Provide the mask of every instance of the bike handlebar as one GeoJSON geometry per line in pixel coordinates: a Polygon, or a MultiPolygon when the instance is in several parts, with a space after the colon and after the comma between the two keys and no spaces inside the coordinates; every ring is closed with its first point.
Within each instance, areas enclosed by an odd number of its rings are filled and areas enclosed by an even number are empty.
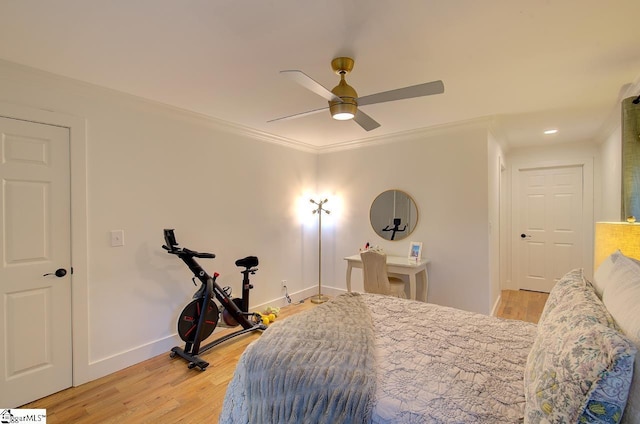
{"type": "Polygon", "coordinates": [[[182,251],[188,255],[191,256],[199,258],[215,258],[216,256],[215,254],[211,253],[200,252],[189,250],[191,249],[183,248],[182,251]]]}
{"type": "Polygon", "coordinates": [[[183,256],[201,258],[214,258],[217,256],[213,253],[199,252],[195,251],[185,248],[176,248],[172,249],[165,245],[162,245],[162,248],[168,251],[168,253],[183,256]]]}
{"type": "Polygon", "coordinates": [[[174,233],[174,229],[164,229],[164,236],[166,244],[161,247],[169,252],[168,253],[186,257],[207,258],[215,258],[215,254],[211,253],[199,252],[195,251],[185,248],[179,248],[174,233]]]}

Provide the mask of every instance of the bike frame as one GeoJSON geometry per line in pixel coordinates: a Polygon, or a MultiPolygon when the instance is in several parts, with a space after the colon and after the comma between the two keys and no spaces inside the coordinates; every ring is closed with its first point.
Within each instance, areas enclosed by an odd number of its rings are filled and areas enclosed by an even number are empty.
{"type": "MultiPolygon", "coordinates": [[[[179,248],[172,229],[164,229],[164,236],[166,244],[162,247],[170,253],[179,257],[187,266],[201,283],[204,288],[204,292],[200,298],[202,302],[194,342],[186,342],[184,348],[176,347],[172,348],[172,357],[178,355],[189,362],[189,369],[197,366],[203,371],[209,364],[201,359],[198,355],[231,338],[253,331],[266,329],[266,326],[260,323],[252,323],[247,318],[247,314],[239,308],[217,283],[216,280],[219,274],[209,275],[194,258],[215,258],[215,254],[198,252],[183,248],[179,248]],[[201,347],[201,338],[205,323],[207,303],[214,296],[230,314],[243,328],[213,341],[201,347]]],[[[243,272],[243,299],[247,299],[250,286],[248,275],[256,270],[247,269],[243,272]]]]}

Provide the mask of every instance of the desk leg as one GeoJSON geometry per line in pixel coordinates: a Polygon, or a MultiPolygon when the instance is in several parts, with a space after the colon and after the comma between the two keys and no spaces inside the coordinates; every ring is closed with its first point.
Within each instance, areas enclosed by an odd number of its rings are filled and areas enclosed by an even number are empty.
{"type": "Polygon", "coordinates": [[[415,300],[416,298],[416,274],[412,272],[409,276],[410,294],[410,299],[415,300]]]}
{"type": "Polygon", "coordinates": [[[419,271],[421,282],[421,289],[422,287],[421,293],[420,300],[427,302],[428,294],[428,272],[426,268],[425,269],[420,272],[419,271]]]}
{"type": "Polygon", "coordinates": [[[347,292],[351,292],[351,279],[352,269],[352,265],[349,263],[347,267],[346,276],[346,280],[347,292]]]}

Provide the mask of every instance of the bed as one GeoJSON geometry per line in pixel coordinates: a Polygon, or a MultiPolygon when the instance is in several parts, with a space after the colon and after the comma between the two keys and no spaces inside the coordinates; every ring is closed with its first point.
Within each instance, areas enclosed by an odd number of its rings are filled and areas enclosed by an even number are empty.
{"type": "MultiPolygon", "coordinates": [[[[550,295],[538,325],[512,320],[506,320],[427,303],[372,294],[346,293],[312,309],[271,325],[242,355],[228,387],[219,421],[225,423],[535,423],[617,422],[638,423],[637,409],[624,412],[631,389],[630,405],[638,395],[631,386],[637,342],[623,333],[593,284],[584,277],[581,270],[572,270],[558,282],[550,295]]],[[[640,291],[640,269],[638,265],[638,286],[640,291]]]]}

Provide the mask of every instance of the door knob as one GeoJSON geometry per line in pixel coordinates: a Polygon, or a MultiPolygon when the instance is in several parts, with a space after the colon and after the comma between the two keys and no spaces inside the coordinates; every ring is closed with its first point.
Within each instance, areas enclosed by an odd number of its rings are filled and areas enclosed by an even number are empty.
{"type": "Polygon", "coordinates": [[[64,277],[67,273],[66,269],[62,268],[58,268],[54,273],[47,273],[42,276],[54,275],[59,278],[64,277]]]}
{"type": "Polygon", "coordinates": [[[530,238],[531,236],[532,235],[528,235],[523,233],[519,236],[523,239],[526,238],[530,238]]]}

